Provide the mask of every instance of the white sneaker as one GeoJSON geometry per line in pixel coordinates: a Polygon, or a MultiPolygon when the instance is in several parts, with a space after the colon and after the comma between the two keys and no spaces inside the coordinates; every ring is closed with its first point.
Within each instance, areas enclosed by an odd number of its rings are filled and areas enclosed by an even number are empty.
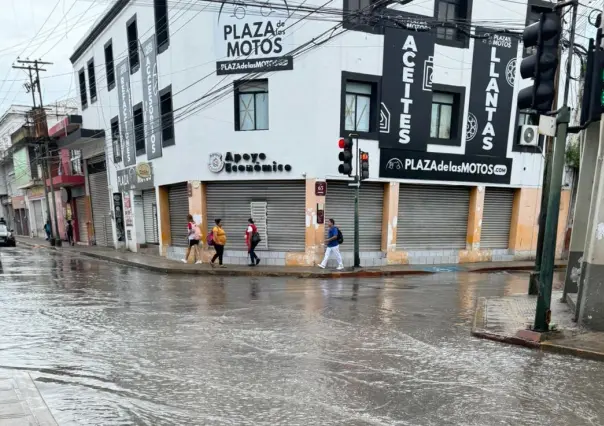
{"type": "Polygon", "coordinates": [[[196,264],[202,264],[202,262],[203,261],[200,260],[196,261],[196,264]]]}
{"type": "Polygon", "coordinates": [[[321,264],[320,264],[317,266],[323,269],[325,269],[325,265],[321,264]]]}
{"type": "Polygon", "coordinates": [[[339,265],[337,268],[337,270],[344,270],[344,266],[343,265],[339,265]]]}
{"type": "Polygon", "coordinates": [[[181,261],[186,264],[187,263],[188,263],[186,259],[182,259],[181,261]]]}

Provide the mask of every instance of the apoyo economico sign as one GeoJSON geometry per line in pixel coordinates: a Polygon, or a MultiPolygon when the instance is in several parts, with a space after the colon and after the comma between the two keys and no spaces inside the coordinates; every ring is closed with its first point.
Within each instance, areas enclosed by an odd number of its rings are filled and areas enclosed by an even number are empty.
{"type": "Polygon", "coordinates": [[[217,16],[217,23],[215,37],[217,60],[217,74],[247,73],[251,71],[278,70],[292,69],[293,61],[291,57],[284,57],[285,49],[284,40],[287,35],[286,29],[286,23],[289,13],[286,2],[282,8],[274,9],[270,4],[243,4],[223,3],[217,16]]]}

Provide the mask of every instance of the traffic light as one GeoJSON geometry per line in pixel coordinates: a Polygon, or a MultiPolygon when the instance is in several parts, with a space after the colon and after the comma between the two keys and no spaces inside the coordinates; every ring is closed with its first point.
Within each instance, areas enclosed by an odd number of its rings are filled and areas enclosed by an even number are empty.
{"type": "Polygon", "coordinates": [[[369,178],[369,154],[366,152],[360,151],[360,169],[359,173],[360,177],[360,180],[364,180],[369,178]]]}
{"type": "Polygon", "coordinates": [[[604,113],[604,51],[601,46],[602,38],[602,30],[598,28],[597,33],[596,40],[590,39],[588,47],[587,63],[585,72],[581,110],[580,124],[583,126],[587,121],[594,122],[600,121],[602,113],[604,113]]]}
{"type": "Polygon", "coordinates": [[[520,65],[520,73],[523,78],[534,78],[533,85],[521,90],[518,96],[518,109],[531,109],[543,112],[550,111],[555,97],[555,80],[558,63],[558,47],[561,34],[561,20],[558,12],[551,12],[541,13],[539,21],[525,28],[523,34],[524,47],[536,47],[535,53],[523,59],[520,65]]]}
{"type": "Polygon", "coordinates": [[[349,176],[352,174],[353,168],[352,164],[353,158],[353,142],[351,138],[340,138],[338,143],[339,147],[342,151],[340,152],[338,157],[341,162],[338,168],[339,173],[349,176]]]}

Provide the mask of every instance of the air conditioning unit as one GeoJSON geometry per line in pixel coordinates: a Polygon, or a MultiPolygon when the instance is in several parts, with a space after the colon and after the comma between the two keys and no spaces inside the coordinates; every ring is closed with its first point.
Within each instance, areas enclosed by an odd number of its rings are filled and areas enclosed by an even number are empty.
{"type": "Polygon", "coordinates": [[[524,146],[538,146],[539,140],[538,126],[534,125],[522,125],[521,128],[519,140],[519,145],[524,146]]]}

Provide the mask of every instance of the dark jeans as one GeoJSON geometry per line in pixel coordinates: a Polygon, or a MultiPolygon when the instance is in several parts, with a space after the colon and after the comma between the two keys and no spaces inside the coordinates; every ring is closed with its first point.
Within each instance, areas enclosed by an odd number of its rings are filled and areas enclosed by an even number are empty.
{"type": "Polygon", "coordinates": [[[214,245],[216,252],[211,261],[213,264],[217,257],[219,261],[219,265],[222,265],[223,263],[224,246],[223,245],[215,244],[214,245]]]}
{"type": "Polygon", "coordinates": [[[252,242],[248,251],[248,253],[250,257],[251,264],[255,264],[258,259],[259,261],[259,257],[255,254],[255,249],[258,244],[258,242],[254,243],[255,242],[252,242]]]}
{"type": "Polygon", "coordinates": [[[67,237],[69,245],[74,245],[73,232],[67,232],[67,237]]]}

